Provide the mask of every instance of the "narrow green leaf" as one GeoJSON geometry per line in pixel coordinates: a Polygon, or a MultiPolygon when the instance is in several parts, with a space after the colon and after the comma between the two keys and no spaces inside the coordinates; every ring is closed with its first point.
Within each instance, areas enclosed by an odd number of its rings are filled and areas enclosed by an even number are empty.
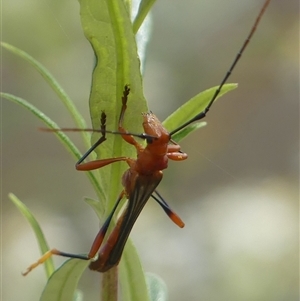
{"type": "Polygon", "coordinates": [[[157,0],[141,0],[139,7],[138,12],[134,20],[133,25],[133,30],[134,34],[137,34],[138,31],[144,21],[150,10],[156,1],[157,0]]]}
{"type": "MultiPolygon", "coordinates": [[[[22,203],[14,194],[11,193],[8,195],[10,199],[16,206],[30,224],[35,234],[40,249],[41,255],[45,253],[49,250],[49,247],[46,240],[44,235],[37,221],[26,205],[22,203]]],[[[49,258],[44,264],[44,266],[47,278],[49,278],[52,274],[54,270],[54,266],[52,258],[49,258]]]]}
{"type": "Polygon", "coordinates": [[[124,249],[121,261],[119,265],[120,277],[121,281],[122,299],[124,301],[145,301],[149,300],[149,294],[146,281],[145,279],[145,275],[136,250],[130,238],[126,243],[125,249],[124,249]]]}
{"type": "Polygon", "coordinates": [[[146,273],[148,290],[149,290],[150,298],[151,301],[167,301],[168,299],[168,292],[167,287],[163,279],[156,275],[152,273],[146,273]]]}
{"type": "MultiPolygon", "coordinates": [[[[141,63],[141,72],[143,75],[145,69],[147,46],[151,36],[152,30],[152,21],[151,14],[148,14],[146,19],[144,20],[140,20],[140,22],[143,22],[139,28],[137,32],[135,32],[133,23],[133,31],[135,35],[135,39],[137,44],[138,51],[138,55],[140,59],[141,63]]],[[[137,16],[141,8],[140,6],[142,1],[138,0],[136,0],[132,2],[132,13],[131,20],[136,20],[136,18],[141,18],[137,16]]],[[[141,14],[145,13],[143,8],[142,7],[142,11],[141,14]]]]}
{"type": "Polygon", "coordinates": [[[77,290],[75,292],[75,296],[74,294],[73,299],[72,301],[84,301],[84,296],[82,292],[83,291],[77,290]]]}
{"type": "Polygon", "coordinates": [[[75,297],[76,291],[77,286],[82,274],[89,264],[91,262],[87,260],[87,261],[79,259],[70,259],[65,262],[60,268],[55,271],[49,279],[45,287],[41,297],[39,301],[73,301],[75,297]]]}
{"type": "MultiPolygon", "coordinates": [[[[30,103],[23,99],[7,93],[0,93],[0,96],[6,99],[16,103],[22,106],[31,112],[43,122],[48,128],[56,129],[60,127],[47,116],[34,106],[30,104],[30,103]]],[[[66,135],[62,132],[54,132],[54,133],[66,148],[76,159],[77,161],[80,157],[81,159],[81,154],[77,148],[68,137],[67,135],[66,135]]],[[[101,188],[95,176],[92,172],[87,172],[87,175],[96,192],[99,197],[100,200],[103,200],[101,188]]]]}
{"type": "Polygon", "coordinates": [[[85,202],[90,205],[95,212],[100,221],[102,221],[104,216],[105,210],[104,206],[99,206],[99,201],[91,199],[92,198],[84,198],[85,202]]]}
{"type": "Polygon", "coordinates": [[[207,123],[205,122],[196,122],[198,123],[191,124],[186,127],[173,135],[172,134],[172,139],[178,143],[179,142],[185,138],[187,136],[194,131],[207,125],[207,123]]]}
{"type": "MultiPolygon", "coordinates": [[[[197,114],[204,110],[212,98],[218,86],[211,88],[206,90],[198,94],[185,103],[169,116],[163,123],[163,124],[169,131],[173,130],[177,128],[185,122],[192,118],[197,114]]],[[[226,93],[236,88],[237,88],[237,84],[225,84],[217,98],[217,99],[226,93]]]]}
{"type": "MultiPolygon", "coordinates": [[[[1,42],[1,46],[11,52],[20,57],[32,65],[42,76],[49,85],[54,91],[65,106],[74,120],[75,123],[78,128],[86,128],[86,123],[82,116],[79,112],[70,98],[54,77],[45,67],[26,52],[15,47],[5,42],[1,42]]],[[[90,145],[90,135],[84,132],[81,132],[86,145],[88,148],[90,145]]]]}

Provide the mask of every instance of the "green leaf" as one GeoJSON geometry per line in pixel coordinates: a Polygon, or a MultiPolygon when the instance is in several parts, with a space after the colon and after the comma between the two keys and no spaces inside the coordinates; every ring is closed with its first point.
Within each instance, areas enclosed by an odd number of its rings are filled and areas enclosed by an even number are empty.
{"type": "MultiPolygon", "coordinates": [[[[15,47],[5,42],[1,42],[1,46],[11,52],[20,57],[32,65],[42,76],[49,85],[54,91],[62,102],[66,107],[70,114],[73,118],[77,127],[80,128],[86,128],[86,123],[82,116],[79,112],[70,98],[64,90],[59,84],[54,77],[45,67],[26,52],[15,47]]],[[[90,134],[83,132],[81,133],[86,144],[88,148],[90,145],[90,134]]]]}
{"type": "Polygon", "coordinates": [[[144,273],[135,247],[129,238],[126,243],[125,249],[124,249],[121,261],[119,265],[120,277],[121,281],[122,299],[124,301],[145,301],[150,300],[144,273]]]}
{"type": "MultiPolygon", "coordinates": [[[[104,110],[107,116],[107,129],[112,130],[116,130],[121,108],[121,101],[125,84],[129,84],[131,90],[128,102],[128,109],[125,115],[124,122],[124,127],[132,132],[142,132],[141,126],[142,122],[141,112],[147,111],[146,102],[143,95],[142,82],[136,44],[129,15],[124,4],[123,0],[110,1],[108,0],[80,0],[81,9],[80,10],[82,25],[86,36],[92,45],[96,58],[96,65],[93,74],[90,98],[90,108],[93,127],[98,129],[100,124],[100,114],[104,110]]],[[[102,188],[105,192],[105,199],[109,201],[107,208],[107,213],[111,210],[121,190],[121,177],[127,164],[117,163],[99,170],[102,188]]],[[[133,156],[135,152],[134,148],[123,141],[121,137],[117,135],[110,135],[105,143],[99,147],[96,151],[98,158],[102,158],[124,156],[133,156]]],[[[99,135],[94,135],[93,141],[99,138],[99,135]]]]}
{"type": "MultiPolygon", "coordinates": [[[[93,128],[99,128],[100,115],[103,110],[107,116],[107,130],[114,130],[118,129],[118,121],[121,109],[124,86],[128,84],[131,90],[128,100],[128,109],[125,114],[124,121],[124,126],[129,132],[142,133],[142,119],[141,112],[147,111],[146,101],[143,94],[142,81],[140,70],[140,64],[137,54],[137,48],[128,9],[123,0],[80,0],[80,7],[81,20],[85,35],[91,44],[96,55],[96,64],[93,74],[90,98],[90,110],[93,128]]],[[[139,262],[136,252],[132,251],[128,242],[123,254],[130,253],[130,265],[122,262],[128,258],[124,254],[120,264],[120,281],[122,288],[122,294],[131,295],[133,299],[122,299],[131,301],[138,300],[148,301],[148,297],[145,280],[140,264],[134,264],[139,262]],[[133,263],[135,274],[138,278],[134,277],[137,281],[133,282],[131,278],[126,278],[132,268],[133,263]]],[[[122,162],[99,169],[101,184],[105,192],[106,206],[106,215],[111,211],[122,189],[121,184],[122,175],[128,166],[122,162]]],[[[105,158],[123,156],[131,157],[136,155],[135,148],[127,143],[118,135],[110,135],[103,145],[96,150],[98,158],[105,158]]],[[[108,296],[110,292],[104,291],[102,296],[108,296]]],[[[99,138],[99,135],[93,135],[93,141],[99,138]]],[[[95,203],[91,203],[95,208],[95,203]]]]}
{"type": "Polygon", "coordinates": [[[167,287],[163,279],[156,275],[152,273],[146,273],[148,290],[149,290],[150,298],[151,301],[167,301],[168,299],[168,292],[167,287]]]}
{"type": "Polygon", "coordinates": [[[173,135],[172,134],[172,139],[178,143],[179,142],[185,138],[187,136],[194,131],[207,125],[207,123],[205,122],[196,122],[198,123],[191,124],[181,130],[173,135]]]}
{"type": "MultiPolygon", "coordinates": [[[[49,247],[46,240],[44,235],[37,221],[33,215],[30,211],[14,194],[10,193],[9,197],[30,224],[34,232],[39,245],[40,250],[41,254],[42,254],[46,253],[49,249],[49,247]]],[[[50,258],[45,262],[44,266],[47,278],[49,278],[52,274],[54,270],[54,266],[52,258],[50,258]]]]}
{"type": "Polygon", "coordinates": [[[99,206],[99,202],[100,201],[89,198],[84,198],[85,202],[90,205],[95,212],[100,221],[102,221],[104,216],[105,210],[104,206],[99,206]]]}
{"type": "MultiPolygon", "coordinates": [[[[169,116],[163,123],[163,124],[169,131],[173,130],[177,128],[192,118],[197,114],[201,112],[205,109],[212,98],[218,86],[211,88],[206,90],[198,94],[185,103],[169,116]]],[[[225,84],[222,89],[217,98],[217,99],[226,93],[236,88],[237,88],[237,84],[225,84]]]]}
{"type": "Polygon", "coordinates": [[[138,55],[141,61],[141,71],[143,75],[145,67],[144,69],[144,67],[146,62],[146,50],[152,31],[152,19],[150,13],[144,21],[145,16],[141,17],[142,14],[146,14],[149,13],[144,11],[144,6],[142,9],[141,6],[143,1],[140,1],[136,0],[132,2],[132,17],[134,17],[135,22],[143,22],[139,28],[137,32],[135,30],[135,26],[133,23],[133,32],[134,32],[137,45],[138,49],[138,55]],[[139,21],[136,21],[138,17],[139,21]]]}
{"type": "MultiPolygon", "coordinates": [[[[0,93],[0,96],[18,104],[22,106],[28,110],[41,120],[46,126],[52,129],[56,129],[60,127],[59,126],[47,116],[34,106],[30,104],[30,103],[23,99],[7,93],[0,93]]],[[[81,158],[81,154],[77,148],[68,137],[62,132],[54,132],[55,134],[68,151],[77,159],[81,158]]],[[[87,175],[95,190],[101,201],[101,188],[95,176],[92,172],[87,172],[87,175]]]]}
{"type": "Polygon", "coordinates": [[[87,261],[79,259],[70,259],[65,262],[60,268],[55,271],[49,279],[45,287],[41,297],[39,301],[73,301],[75,297],[76,291],[77,285],[78,287],[78,282],[82,274],[89,264],[91,262],[87,260],[87,261]]]}
{"type": "Polygon", "coordinates": [[[134,20],[133,25],[133,30],[134,34],[137,34],[138,31],[144,21],[150,10],[156,1],[157,0],[141,0],[139,7],[138,12],[134,20]]]}

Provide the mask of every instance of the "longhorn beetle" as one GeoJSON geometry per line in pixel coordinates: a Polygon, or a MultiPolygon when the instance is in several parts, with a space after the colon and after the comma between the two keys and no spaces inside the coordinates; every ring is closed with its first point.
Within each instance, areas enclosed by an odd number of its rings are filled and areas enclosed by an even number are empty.
{"type": "Polygon", "coordinates": [[[172,140],[172,136],[192,123],[203,119],[207,114],[236,65],[248,44],[255,31],[260,20],[271,0],[266,0],[252,27],[248,36],[207,106],[204,110],[177,128],[169,132],[164,128],[162,124],[152,112],[143,114],[143,122],[144,134],[133,134],[128,132],[123,126],[123,121],[127,105],[127,101],[130,90],[129,85],[126,85],[123,92],[122,105],[118,126],[118,131],[110,131],[106,130],[106,114],[102,111],[101,118],[101,126],[100,130],[90,129],[61,129],[55,130],[51,129],[47,131],[80,131],[99,132],[102,134],[100,138],[82,157],[76,164],[76,170],[87,171],[97,169],[116,162],[123,161],[127,163],[129,167],[123,175],[122,179],[123,189],[119,196],[113,209],[96,236],[88,255],[79,255],[62,252],[55,249],[50,250],[43,255],[38,261],[29,266],[23,275],[27,275],[30,271],[53,255],[58,255],[66,257],[87,260],[93,259],[98,251],[98,258],[90,263],[90,269],[101,272],[105,272],[118,264],[121,258],[124,247],[133,226],[144,206],[150,197],[154,198],[168,215],[172,221],[180,227],[184,227],[184,223],[179,217],[169,206],[156,190],[156,189],[162,178],[163,174],[162,170],[167,168],[168,160],[180,161],[187,159],[187,154],[182,152],[179,145],[172,140]],[[137,152],[137,158],[122,157],[103,159],[82,163],[91,152],[106,140],[106,133],[118,134],[121,135],[124,141],[134,146],[137,152]],[[123,198],[127,198],[127,205],[120,217],[118,219],[116,225],[103,245],[102,244],[110,223],[119,204],[123,198]],[[133,138],[136,137],[146,140],[146,147],[144,147],[133,138]]]}

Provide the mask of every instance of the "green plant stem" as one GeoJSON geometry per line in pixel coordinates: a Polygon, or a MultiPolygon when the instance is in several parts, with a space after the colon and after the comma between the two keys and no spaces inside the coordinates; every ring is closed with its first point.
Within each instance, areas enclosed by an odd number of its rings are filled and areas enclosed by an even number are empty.
{"type": "Polygon", "coordinates": [[[102,287],[103,289],[101,295],[101,301],[118,301],[118,268],[117,266],[104,273],[102,280],[102,287]]]}

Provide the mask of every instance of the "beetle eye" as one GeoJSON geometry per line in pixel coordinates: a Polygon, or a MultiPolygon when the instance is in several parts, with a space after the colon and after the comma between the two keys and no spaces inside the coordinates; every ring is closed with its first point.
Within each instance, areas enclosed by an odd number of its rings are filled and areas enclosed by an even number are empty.
{"type": "Polygon", "coordinates": [[[147,145],[148,144],[152,144],[153,142],[153,138],[151,137],[147,137],[146,140],[147,145]]]}

